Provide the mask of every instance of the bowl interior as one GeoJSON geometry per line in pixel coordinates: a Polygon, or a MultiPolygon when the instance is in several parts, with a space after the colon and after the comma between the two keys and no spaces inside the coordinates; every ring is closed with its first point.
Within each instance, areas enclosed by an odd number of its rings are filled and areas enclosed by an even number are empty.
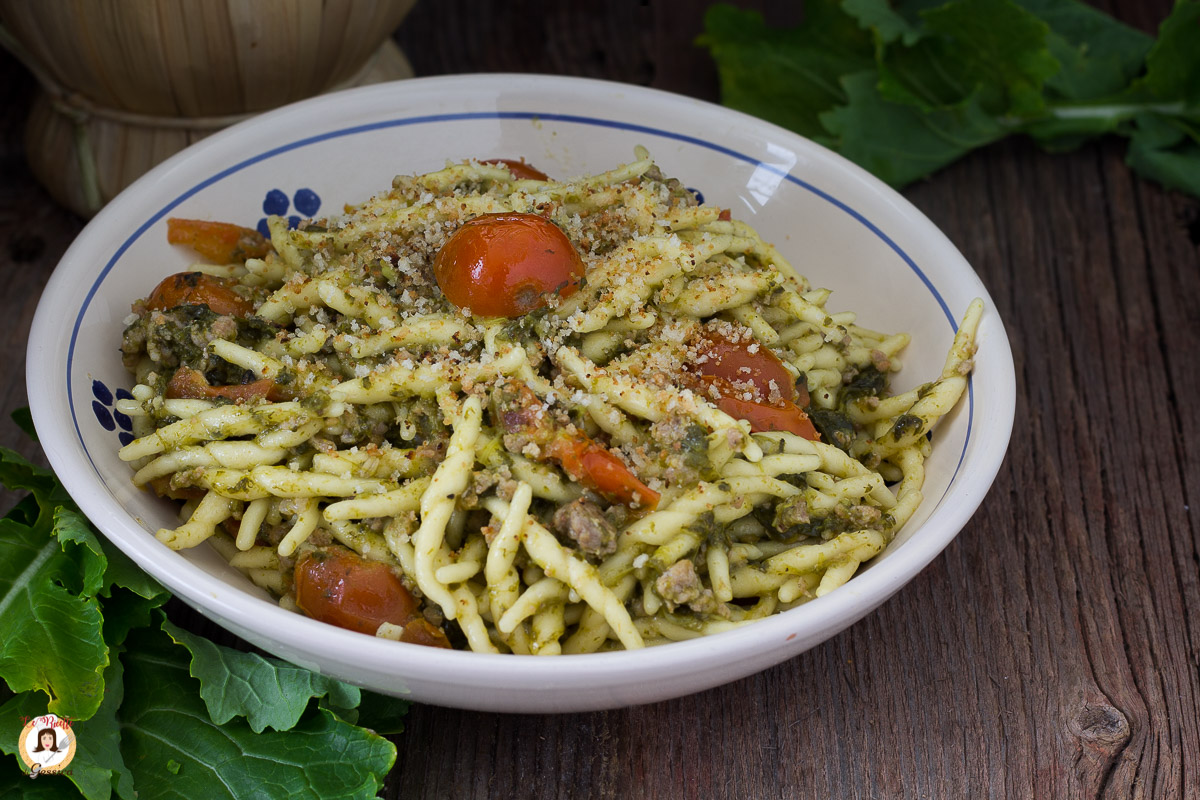
{"type": "MultiPolygon", "coordinates": [[[[416,674],[427,654],[334,630],[356,653],[352,659],[305,651],[304,638],[327,628],[287,613],[206,546],[175,554],[157,543],[149,533],[176,524],[174,507],[134,488],[116,451],[129,436],[128,423],[112,406],[132,382],[119,357],[120,334],[132,300],[145,296],[160,278],[189,266],[189,251],[166,244],[167,216],[218,219],[256,227],[270,213],[321,217],[387,188],[394,174],[431,171],[459,158],[522,157],[557,178],[602,171],[632,159],[635,145],[646,146],[665,173],[752,224],[816,286],[833,289],[830,310],[855,312],[865,327],[913,335],[894,389],[905,390],[939,375],[959,317],[974,296],[989,304],[981,330],[978,367],[968,396],[935,432],[922,507],[880,558],[842,590],[774,619],[712,639],[771,653],[748,661],[761,666],[777,661],[841,629],[889,596],[945,546],[978,505],[1001,461],[1012,421],[1012,363],[1005,334],[981,283],[950,243],[909,204],[860,170],[806,140],[759,121],[699,101],[599,82],[522,75],[409,81],[328,96],[274,112],[213,137],[167,162],[126,191],[92,222],[63,259],[41,304],[30,343],[30,396],[34,417],[52,463],[73,495],[106,535],[187,600],[268,649],[382,690],[402,691],[424,686],[418,676],[382,685],[359,667],[396,658],[416,674]]],[[[418,688],[423,700],[486,707],[481,703],[418,688]]],[[[639,654],[646,664],[675,661],[660,654],[688,643],[639,654]]],[[[558,677],[585,669],[570,665],[598,657],[561,659],[558,677]]],[[[726,667],[709,686],[735,675],[726,667]]],[[[471,660],[476,654],[441,654],[471,660]]]]}

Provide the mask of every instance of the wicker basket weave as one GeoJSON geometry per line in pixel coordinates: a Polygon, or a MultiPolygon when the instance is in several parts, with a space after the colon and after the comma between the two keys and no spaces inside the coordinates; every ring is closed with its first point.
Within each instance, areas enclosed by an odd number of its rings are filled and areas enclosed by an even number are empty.
{"type": "Polygon", "coordinates": [[[147,170],[184,147],[252,114],[334,89],[412,76],[411,66],[389,37],[416,0],[54,0],[50,2],[0,0],[0,41],[29,66],[41,85],[26,127],[26,149],[31,169],[54,198],[78,213],[89,216],[147,170]]]}

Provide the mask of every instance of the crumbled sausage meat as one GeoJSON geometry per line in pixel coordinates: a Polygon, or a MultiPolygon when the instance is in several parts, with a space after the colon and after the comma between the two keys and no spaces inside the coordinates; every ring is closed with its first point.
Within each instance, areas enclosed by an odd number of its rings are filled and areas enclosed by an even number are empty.
{"type": "Polygon", "coordinates": [[[701,581],[694,568],[692,561],[685,559],[676,562],[670,567],[656,580],[655,589],[672,610],[678,606],[693,603],[700,599],[705,590],[701,581]]]}
{"type": "Polygon", "coordinates": [[[559,509],[555,514],[553,520],[554,527],[561,533],[574,541],[580,550],[591,555],[604,556],[616,552],[618,534],[617,530],[596,505],[583,499],[578,499],[559,509]]]}

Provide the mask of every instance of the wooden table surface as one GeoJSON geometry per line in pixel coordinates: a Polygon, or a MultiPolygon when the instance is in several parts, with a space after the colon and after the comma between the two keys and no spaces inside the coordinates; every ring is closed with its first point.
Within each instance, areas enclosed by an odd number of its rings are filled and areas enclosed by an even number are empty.
{"type": "MultiPolygon", "coordinates": [[[[385,795],[394,798],[843,798],[1200,797],[1200,413],[1200,201],[1135,178],[1124,165],[1121,141],[1102,141],[1070,154],[1050,156],[1017,139],[974,154],[904,194],[945,231],[979,272],[1008,328],[1017,364],[1017,419],[1007,460],[980,510],[948,549],[885,606],[821,646],[764,673],[701,694],[645,707],[562,716],[517,716],[413,706],[385,795]]],[[[704,3],[481,3],[423,0],[396,35],[419,74],[507,70],[603,77],[718,100],[715,73],[706,53],[693,47],[704,3]]],[[[0,57],[0,284],[2,413],[25,405],[24,358],[27,333],[41,288],[83,222],[50,201],[23,164],[21,124],[33,90],[30,76],[6,55],[0,57]]],[[[1170,7],[1168,0],[1112,0],[1099,5],[1135,27],[1153,32],[1170,7]]],[[[0,443],[40,460],[36,447],[8,423],[0,425],[0,443]]],[[[789,3],[765,4],[768,21],[791,24],[800,15],[789,3]]]]}

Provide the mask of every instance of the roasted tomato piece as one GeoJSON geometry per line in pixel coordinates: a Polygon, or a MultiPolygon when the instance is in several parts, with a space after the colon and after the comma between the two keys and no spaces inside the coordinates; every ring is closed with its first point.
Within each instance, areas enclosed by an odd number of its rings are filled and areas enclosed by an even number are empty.
{"type": "Polygon", "coordinates": [[[503,158],[497,159],[489,159],[480,163],[495,165],[502,165],[508,168],[515,178],[520,179],[528,179],[542,181],[548,181],[549,177],[543,172],[522,160],[518,160],[503,158]]]}
{"type": "Polygon", "coordinates": [[[204,305],[217,314],[231,316],[247,316],[254,312],[253,304],[233,291],[228,281],[204,273],[191,271],[171,275],[158,284],[147,299],[146,306],[152,310],[166,310],[185,305],[204,305]]]}
{"type": "Polygon", "coordinates": [[[807,390],[800,391],[783,363],[767,348],[755,341],[734,341],[710,332],[706,334],[697,347],[698,359],[687,368],[698,380],[706,397],[713,400],[719,408],[734,417],[747,420],[754,432],[785,431],[813,440],[819,440],[819,435],[801,406],[807,403],[807,390]]]}
{"type": "Polygon", "coordinates": [[[819,440],[819,435],[805,411],[796,403],[784,402],[777,405],[741,400],[736,395],[736,390],[726,382],[714,379],[706,385],[717,387],[722,396],[714,401],[717,406],[731,416],[749,421],[753,432],[781,431],[789,432],[810,440],[819,440]]]}
{"type": "Polygon", "coordinates": [[[373,635],[384,621],[404,627],[418,615],[417,602],[390,567],[380,562],[367,561],[352,551],[342,547],[333,546],[306,552],[296,561],[294,572],[294,587],[296,603],[309,617],[347,629],[373,635]]]}
{"type": "Polygon", "coordinates": [[[422,617],[416,617],[406,624],[400,637],[400,641],[415,644],[450,649],[451,645],[443,631],[422,617]]]}
{"type": "Polygon", "coordinates": [[[572,479],[592,489],[611,501],[644,508],[655,508],[661,496],[648,487],[626,466],[624,462],[601,445],[582,434],[570,435],[564,432],[544,448],[548,457],[558,462],[572,479]]]}
{"type": "Polygon", "coordinates": [[[515,318],[546,305],[552,295],[567,297],[576,291],[584,273],[583,260],[566,235],[552,222],[535,214],[517,213],[485,214],[468,221],[452,234],[435,256],[434,270],[437,283],[450,302],[479,316],[515,318]]]}
{"type": "Polygon", "coordinates": [[[264,258],[272,249],[271,243],[256,230],[229,223],[190,219],[168,218],[168,243],[188,245],[200,255],[216,264],[244,263],[248,258],[264,258]]]}
{"type": "Polygon", "coordinates": [[[165,396],[169,399],[205,399],[222,398],[244,402],[265,399],[275,403],[289,398],[273,380],[266,378],[243,384],[223,385],[214,386],[209,384],[203,373],[187,367],[179,367],[173,375],[166,389],[165,396]]]}

